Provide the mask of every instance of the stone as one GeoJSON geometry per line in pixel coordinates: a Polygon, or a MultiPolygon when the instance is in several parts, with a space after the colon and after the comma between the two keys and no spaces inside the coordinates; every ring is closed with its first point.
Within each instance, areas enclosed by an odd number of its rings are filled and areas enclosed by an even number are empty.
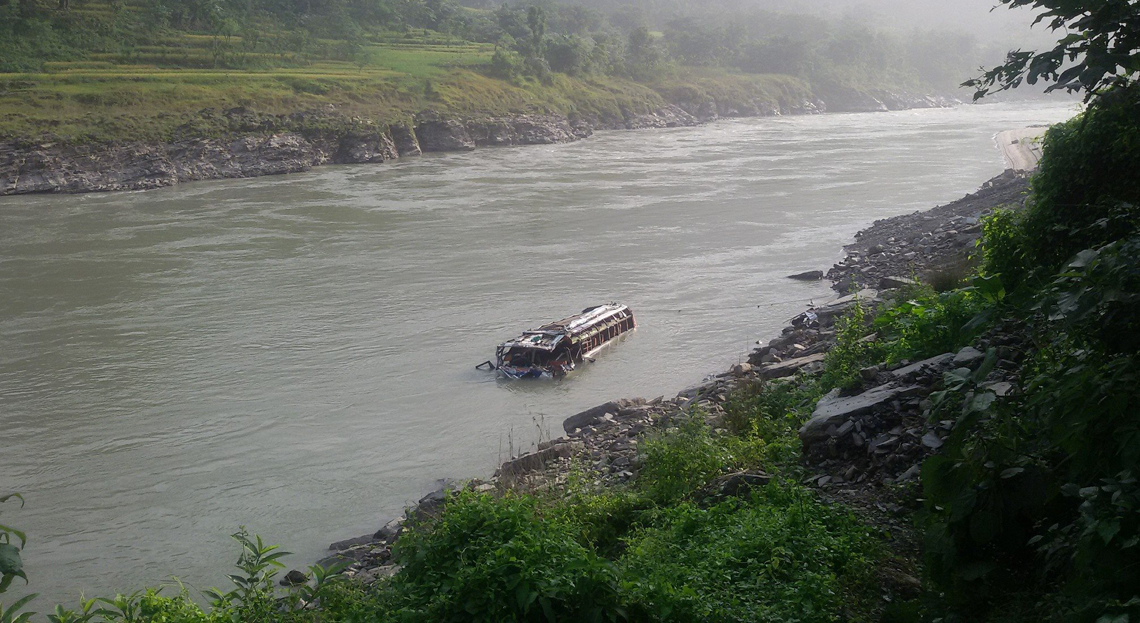
{"type": "Polygon", "coordinates": [[[740,363],[732,366],[731,373],[735,376],[744,376],[751,373],[753,369],[751,364],[747,363],[740,363]]]}
{"type": "Polygon", "coordinates": [[[933,372],[937,373],[947,367],[953,360],[955,356],[953,353],[945,353],[894,370],[889,373],[892,378],[904,381],[910,380],[922,373],[927,372],[933,372]]]}
{"type": "Polygon", "coordinates": [[[871,412],[875,407],[887,404],[900,397],[906,396],[920,389],[918,386],[907,386],[888,384],[874,388],[855,396],[841,397],[835,389],[819,400],[812,416],[800,429],[799,436],[805,445],[827,438],[827,429],[832,426],[841,426],[843,422],[856,416],[871,412]]]}
{"type": "Polygon", "coordinates": [[[573,433],[575,429],[586,427],[596,423],[602,419],[606,413],[613,413],[618,411],[621,407],[618,401],[611,401],[586,410],[572,416],[563,421],[563,429],[568,433],[573,433]]]}
{"type": "Polygon", "coordinates": [[[869,366],[863,368],[859,370],[860,377],[866,381],[873,381],[877,376],[880,370],[878,366],[869,366]]]}
{"type": "Polygon", "coordinates": [[[375,537],[367,535],[335,542],[329,545],[328,549],[331,551],[342,551],[358,545],[370,544],[375,541],[375,537]]]}
{"type": "Polygon", "coordinates": [[[569,458],[572,453],[572,446],[568,439],[560,444],[551,446],[535,452],[523,455],[513,460],[505,462],[499,469],[499,474],[508,477],[515,477],[542,469],[550,463],[559,458],[569,458]]]}
{"type": "Polygon", "coordinates": [[[390,544],[394,542],[401,530],[405,520],[404,517],[398,517],[388,522],[373,535],[373,539],[380,541],[386,544],[390,544]]]}
{"type": "Polygon", "coordinates": [[[824,272],[820,270],[814,270],[790,275],[786,278],[802,281],[818,281],[822,279],[824,275],[824,272]]]}
{"type": "Polygon", "coordinates": [[[753,488],[767,485],[770,481],[770,476],[763,473],[752,473],[740,472],[723,477],[718,487],[718,492],[724,496],[737,496],[745,493],[753,488]]]}
{"type": "Polygon", "coordinates": [[[283,586],[298,586],[307,583],[308,579],[308,575],[298,570],[294,569],[291,570],[283,576],[279,583],[283,586]]]}
{"type": "Polygon", "coordinates": [[[904,277],[890,276],[885,276],[880,278],[879,283],[879,290],[896,289],[915,285],[918,283],[913,279],[904,277]]]}
{"type": "Polygon", "coordinates": [[[1003,397],[1010,395],[1013,390],[1013,385],[1009,382],[1002,381],[983,385],[983,388],[988,389],[998,396],[1003,397]]]}
{"type": "Polygon", "coordinates": [[[393,564],[394,565],[385,565],[377,568],[373,571],[376,578],[389,578],[397,574],[400,570],[402,566],[393,564]]]}
{"type": "Polygon", "coordinates": [[[460,121],[454,119],[420,120],[415,127],[414,131],[423,152],[459,151],[467,151],[475,149],[476,145],[468,132],[466,125],[460,121]]]}
{"type": "Polygon", "coordinates": [[[929,448],[937,450],[944,445],[943,440],[934,431],[930,431],[923,435],[921,440],[923,445],[929,448]]]}
{"type": "Polygon", "coordinates": [[[758,371],[758,375],[764,379],[769,379],[782,378],[792,376],[805,367],[814,363],[822,363],[826,355],[824,352],[792,359],[783,362],[766,364],[762,365],[758,371]]]}
{"type": "Polygon", "coordinates": [[[952,362],[955,366],[966,367],[970,367],[979,362],[985,358],[985,354],[978,350],[970,346],[966,346],[959,351],[953,358],[952,362]]]}
{"type": "Polygon", "coordinates": [[[919,463],[910,467],[896,478],[894,482],[906,482],[918,476],[921,468],[919,463]]]}

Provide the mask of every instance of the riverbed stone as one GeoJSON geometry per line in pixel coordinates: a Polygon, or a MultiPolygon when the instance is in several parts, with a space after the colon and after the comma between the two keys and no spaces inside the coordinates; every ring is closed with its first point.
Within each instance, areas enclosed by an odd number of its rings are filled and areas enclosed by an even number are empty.
{"type": "Polygon", "coordinates": [[[966,367],[970,367],[979,362],[985,358],[985,354],[978,350],[970,346],[966,346],[959,351],[953,358],[953,364],[957,366],[966,367]]]}
{"type": "Polygon", "coordinates": [[[877,406],[887,404],[896,399],[913,393],[920,388],[913,385],[886,384],[854,396],[844,397],[834,390],[819,400],[812,416],[800,429],[799,436],[806,445],[829,437],[828,431],[831,426],[838,427],[852,417],[870,412],[877,406]]]}

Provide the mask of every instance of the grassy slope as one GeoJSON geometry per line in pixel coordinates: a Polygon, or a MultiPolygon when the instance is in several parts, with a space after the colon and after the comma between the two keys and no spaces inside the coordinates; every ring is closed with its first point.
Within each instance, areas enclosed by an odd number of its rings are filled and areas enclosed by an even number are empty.
{"type": "MultiPolygon", "coordinates": [[[[203,119],[202,110],[243,107],[256,112],[281,115],[301,111],[326,110],[331,104],[341,116],[359,116],[384,123],[399,122],[418,112],[434,112],[467,116],[540,113],[616,118],[623,110],[638,114],[662,105],[665,97],[703,93],[727,101],[737,98],[783,102],[802,101],[808,93],[807,85],[791,77],[731,74],[723,71],[677,71],[651,85],[605,76],[572,78],[558,73],[550,86],[531,82],[514,84],[485,75],[493,52],[492,46],[425,37],[410,38],[377,32],[355,62],[263,52],[246,54],[247,63],[268,65],[263,69],[212,69],[213,42],[209,36],[186,34],[167,37],[153,45],[135,47],[124,53],[95,53],[80,61],[44,63],[41,73],[0,73],[0,139],[39,140],[44,136],[68,142],[151,141],[225,133],[226,129],[203,119]]],[[[230,51],[240,49],[241,41],[235,37],[227,43],[230,51]]],[[[334,49],[337,42],[325,42],[324,49],[334,49]]]]}

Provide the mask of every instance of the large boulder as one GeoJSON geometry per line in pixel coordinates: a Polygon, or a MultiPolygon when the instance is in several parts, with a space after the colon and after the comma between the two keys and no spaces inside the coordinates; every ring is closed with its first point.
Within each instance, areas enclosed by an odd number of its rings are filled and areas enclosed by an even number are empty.
{"type": "Polygon", "coordinates": [[[819,400],[811,418],[800,428],[799,437],[805,446],[827,438],[832,427],[838,428],[851,418],[871,412],[875,407],[886,404],[898,398],[911,395],[920,390],[920,386],[888,384],[873,388],[855,396],[842,397],[834,390],[819,400]]]}

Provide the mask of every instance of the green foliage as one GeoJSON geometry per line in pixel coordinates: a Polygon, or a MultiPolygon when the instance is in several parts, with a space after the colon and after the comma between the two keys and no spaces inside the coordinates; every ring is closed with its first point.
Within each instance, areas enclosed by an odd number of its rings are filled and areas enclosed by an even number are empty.
{"type": "Polygon", "coordinates": [[[976,89],[974,100],[982,98],[992,90],[996,92],[1019,86],[1023,81],[1032,85],[1041,80],[1052,83],[1046,91],[1062,89],[1072,92],[1083,91],[1090,97],[1099,90],[1112,85],[1121,86],[1130,83],[1140,69],[1140,8],[1133,0],[1098,0],[1094,2],[1075,0],[999,0],[1010,8],[1030,7],[1041,10],[1034,23],[1047,22],[1050,29],[1065,34],[1051,50],[1040,52],[1018,50],[1009,53],[1005,63],[963,84],[976,89]]]}
{"type": "Polygon", "coordinates": [[[617,574],[610,564],[576,541],[572,523],[544,514],[534,498],[510,495],[499,499],[466,491],[448,503],[445,514],[430,528],[409,531],[397,543],[395,557],[404,568],[392,581],[393,599],[399,620],[434,621],[590,621],[624,619],[618,592],[617,574]]]}
{"type": "Polygon", "coordinates": [[[1140,127],[1134,86],[1097,98],[1083,116],[1050,130],[1031,199],[1025,213],[998,212],[986,222],[982,244],[983,272],[963,294],[984,302],[983,317],[1004,314],[1021,326],[1035,347],[1020,368],[1022,393],[999,399],[982,384],[988,369],[952,371],[945,378],[946,389],[931,396],[937,407],[933,419],[955,418],[953,431],[941,453],[923,464],[927,570],[960,606],[977,618],[1005,591],[1029,590],[1040,603],[1033,617],[1046,613],[1077,621],[1123,621],[1140,615],[1140,508],[1135,475],[1140,473],[1140,430],[1135,422],[1140,396],[1140,243],[1135,164],[1140,162],[1140,127]],[[1021,589],[1011,571],[1020,569],[1021,589]]]}
{"type": "Polygon", "coordinates": [[[833,621],[844,602],[844,586],[868,571],[877,551],[874,536],[848,512],[822,503],[800,487],[772,483],[746,500],[733,499],[705,509],[687,501],[662,512],[654,526],[641,530],[631,538],[629,553],[620,563],[626,575],[628,588],[659,620],[694,621],[833,621]]]}
{"type": "Polygon", "coordinates": [[[6,607],[0,601],[0,623],[25,623],[36,613],[27,611],[21,612],[19,611],[37,596],[35,594],[30,594],[16,601],[10,606],[6,607]]]}
{"type": "Polygon", "coordinates": [[[1140,105],[1140,86],[1116,90],[1099,98],[1081,115],[1067,122],[1053,126],[1046,134],[1043,156],[1033,182],[1033,194],[1022,216],[999,211],[987,222],[983,246],[985,272],[1000,275],[1012,291],[1026,280],[1032,281],[1032,287],[1040,287],[1080,251],[1099,247],[1137,232],[1140,225],[1140,179],[1134,173],[1140,169],[1140,125],[1136,121],[1140,105]]]}
{"type": "Polygon", "coordinates": [[[874,321],[874,328],[878,332],[881,351],[890,363],[906,359],[915,360],[955,351],[969,344],[985,328],[979,316],[988,306],[1004,298],[1004,290],[999,279],[975,276],[972,287],[937,293],[925,285],[907,289],[890,305],[880,312],[874,321]]]}
{"type": "Polygon", "coordinates": [[[637,485],[652,499],[661,503],[675,502],[704,485],[736,463],[736,459],[727,447],[713,436],[700,414],[693,413],[674,430],[652,436],[642,442],[640,452],[643,461],[637,485]]]}
{"type": "MultiPolygon", "coordinates": [[[[27,577],[23,569],[23,564],[20,553],[21,549],[26,545],[26,533],[12,527],[0,523],[0,594],[4,593],[9,587],[14,579],[18,577],[24,579],[27,584],[27,577]],[[13,536],[19,541],[19,545],[15,545],[12,541],[13,536]]],[[[0,505],[12,499],[19,500],[22,508],[24,502],[23,497],[17,493],[0,496],[0,505]]]]}
{"type": "Polygon", "coordinates": [[[792,381],[759,382],[747,385],[732,393],[725,406],[727,422],[739,437],[751,441],[760,453],[759,462],[766,465],[790,465],[798,459],[801,448],[797,435],[798,430],[810,416],[815,403],[821,394],[818,382],[811,377],[802,377],[792,381]]]}
{"type": "Polygon", "coordinates": [[[267,620],[272,617],[274,606],[273,580],[277,573],[277,569],[285,567],[279,559],[290,554],[288,552],[276,551],[278,546],[265,544],[260,536],[251,537],[244,527],[230,537],[242,545],[242,550],[235,566],[243,573],[227,575],[236,588],[226,593],[222,593],[216,589],[206,591],[215,606],[224,606],[235,603],[241,605],[247,620],[267,620]]]}
{"type": "Polygon", "coordinates": [[[835,388],[850,389],[860,385],[859,371],[870,364],[876,348],[874,342],[865,339],[869,333],[868,322],[868,311],[864,302],[857,297],[853,307],[836,322],[836,341],[825,357],[823,373],[820,379],[821,390],[825,392],[835,388]]]}

